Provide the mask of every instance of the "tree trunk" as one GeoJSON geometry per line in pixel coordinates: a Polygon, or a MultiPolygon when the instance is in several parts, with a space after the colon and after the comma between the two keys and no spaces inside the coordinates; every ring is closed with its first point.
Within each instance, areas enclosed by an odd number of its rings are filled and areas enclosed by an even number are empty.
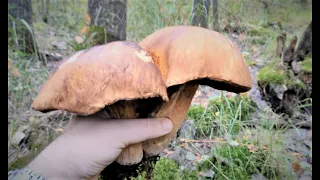
{"type": "Polygon", "coordinates": [[[42,20],[46,23],[48,23],[49,9],[50,5],[50,1],[48,0],[45,1],[47,2],[43,2],[46,0],[42,0],[43,7],[42,10],[42,20]]]}
{"type": "Polygon", "coordinates": [[[8,27],[13,31],[16,33],[10,34],[9,34],[8,38],[13,38],[15,42],[16,48],[22,51],[22,52],[31,53],[35,52],[31,33],[28,29],[27,26],[20,21],[22,19],[26,21],[31,28],[32,24],[32,9],[31,0],[9,0],[8,3],[8,14],[14,18],[14,21],[12,18],[8,17],[8,27]]]}
{"type": "Polygon", "coordinates": [[[89,15],[91,20],[91,24],[96,26],[100,26],[104,28],[106,30],[107,34],[107,42],[109,42],[121,40],[126,40],[126,22],[127,16],[126,18],[127,6],[127,0],[88,0],[88,7],[89,15]]]}
{"type": "Polygon", "coordinates": [[[295,55],[294,60],[297,61],[302,61],[306,55],[311,54],[312,54],[312,20],[309,25],[305,31],[304,32],[302,36],[295,52],[295,55]]]}
{"type": "Polygon", "coordinates": [[[208,27],[208,17],[210,4],[210,0],[194,0],[193,3],[191,18],[191,25],[194,26],[200,26],[206,28],[208,27]]]}
{"type": "Polygon", "coordinates": [[[291,68],[291,64],[293,60],[295,49],[297,42],[297,36],[294,36],[291,40],[287,48],[284,49],[282,57],[283,62],[287,67],[291,68]]]}
{"type": "Polygon", "coordinates": [[[213,20],[214,18],[213,24],[213,28],[215,31],[219,31],[220,30],[219,23],[218,8],[218,0],[213,0],[213,20]]]}

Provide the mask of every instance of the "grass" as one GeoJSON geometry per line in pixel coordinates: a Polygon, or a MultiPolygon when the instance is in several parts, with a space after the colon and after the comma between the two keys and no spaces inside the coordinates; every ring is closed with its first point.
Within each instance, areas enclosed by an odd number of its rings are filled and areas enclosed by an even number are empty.
{"type": "MultiPolygon", "coordinates": [[[[181,170],[178,164],[174,161],[163,157],[155,164],[154,179],[197,179],[201,171],[211,168],[215,173],[215,179],[248,179],[253,174],[261,174],[271,179],[279,179],[284,176],[288,179],[292,179],[288,162],[291,157],[282,151],[285,149],[279,137],[284,129],[274,128],[278,120],[270,118],[266,112],[261,112],[259,128],[255,130],[249,127],[250,116],[257,108],[251,100],[241,96],[231,98],[222,93],[219,98],[210,100],[208,107],[192,106],[188,113],[188,118],[194,120],[196,131],[196,139],[211,139],[222,138],[226,143],[221,145],[213,144],[207,160],[198,164],[198,171],[181,170]],[[234,146],[231,142],[237,142],[239,146],[234,146]]],[[[13,154],[8,154],[9,164],[9,170],[25,166],[44,147],[58,135],[55,129],[64,127],[71,115],[50,115],[39,114],[31,110],[30,106],[40,87],[48,76],[48,66],[39,60],[36,54],[27,54],[20,51],[27,45],[20,37],[20,28],[8,29],[8,57],[12,65],[8,70],[8,148],[13,154]],[[13,136],[22,126],[29,126],[32,130],[32,137],[25,147],[20,147],[12,143],[13,136]],[[44,123],[34,123],[39,121],[44,123]]],[[[258,1],[246,0],[241,1],[235,0],[219,1],[219,23],[222,29],[225,25],[232,23],[245,28],[243,43],[252,48],[260,49],[264,58],[270,65],[265,67],[259,72],[258,79],[263,82],[270,82],[278,84],[285,82],[289,84],[296,82],[288,81],[286,75],[275,70],[273,62],[276,46],[276,38],[281,31],[266,25],[270,22],[280,22],[289,39],[294,35],[300,36],[310,21],[312,11],[308,8],[301,8],[299,4],[284,0],[277,1],[282,7],[271,5],[268,11],[261,8],[262,4],[258,1]]],[[[50,1],[48,24],[41,21],[39,9],[41,5],[40,1],[33,0],[34,22],[29,28],[34,35],[40,48],[44,46],[44,41],[58,39],[67,42],[70,53],[90,47],[94,44],[95,35],[88,36],[83,43],[78,44],[74,42],[75,36],[84,36],[82,31],[86,26],[87,0],[77,4],[75,0],[65,1],[50,1]],[[51,38],[50,32],[56,34],[51,38]]],[[[188,1],[152,0],[129,0],[128,4],[127,19],[127,40],[138,42],[156,30],[170,25],[190,25],[190,15],[192,7],[192,3],[188,1]]],[[[312,58],[302,61],[302,67],[305,72],[312,72],[312,58]]],[[[209,21],[209,28],[212,29],[212,8],[210,8],[209,21]]],[[[249,56],[245,58],[249,66],[254,64],[249,56]]],[[[137,179],[145,179],[143,172],[137,179]]],[[[25,23],[24,28],[29,27],[25,23]]]]}
{"type": "Polygon", "coordinates": [[[312,73],[312,58],[309,57],[305,59],[301,62],[302,67],[302,71],[308,73],[312,73]]]}
{"type": "Polygon", "coordinates": [[[218,134],[223,134],[227,132],[231,134],[236,134],[240,131],[240,127],[248,120],[249,115],[255,108],[255,104],[249,99],[245,97],[231,97],[233,98],[227,97],[223,92],[220,97],[209,101],[209,104],[207,108],[203,108],[202,106],[191,106],[188,112],[187,117],[195,121],[196,135],[198,138],[205,137],[212,137],[218,134]]]}

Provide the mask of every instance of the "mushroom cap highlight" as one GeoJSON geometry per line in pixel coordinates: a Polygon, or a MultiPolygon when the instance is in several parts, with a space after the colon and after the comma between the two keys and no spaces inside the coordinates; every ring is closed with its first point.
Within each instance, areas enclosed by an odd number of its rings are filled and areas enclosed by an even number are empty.
{"type": "Polygon", "coordinates": [[[245,92],[251,89],[252,85],[252,79],[247,65],[238,47],[222,34],[205,28],[193,26],[171,26],[156,31],[142,40],[139,44],[140,46],[151,54],[155,63],[158,66],[162,73],[163,78],[167,87],[186,83],[187,81],[199,80],[199,84],[203,85],[207,85],[216,89],[238,93],[245,92]]]}
{"type": "Polygon", "coordinates": [[[157,67],[153,62],[152,58],[149,53],[140,48],[137,44],[124,41],[116,41],[105,45],[97,46],[91,48],[87,50],[83,50],[76,53],[62,62],[62,63],[49,78],[41,88],[32,105],[33,109],[44,112],[55,110],[64,110],[81,115],[89,115],[97,112],[106,106],[121,100],[126,100],[143,99],[155,97],[159,97],[166,102],[168,98],[165,85],[162,78],[161,73],[157,67]]]}

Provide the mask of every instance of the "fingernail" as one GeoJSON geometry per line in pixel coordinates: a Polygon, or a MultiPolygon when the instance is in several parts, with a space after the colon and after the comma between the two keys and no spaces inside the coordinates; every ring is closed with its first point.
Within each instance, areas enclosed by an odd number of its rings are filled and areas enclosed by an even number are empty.
{"type": "Polygon", "coordinates": [[[172,124],[171,120],[167,119],[163,119],[165,120],[162,120],[162,125],[163,131],[167,133],[171,132],[172,128],[173,128],[173,124],[172,124]]]}

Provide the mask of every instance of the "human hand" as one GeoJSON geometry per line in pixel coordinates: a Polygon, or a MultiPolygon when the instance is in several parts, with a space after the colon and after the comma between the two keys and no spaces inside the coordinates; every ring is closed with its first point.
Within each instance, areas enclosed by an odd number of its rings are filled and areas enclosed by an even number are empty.
{"type": "Polygon", "coordinates": [[[76,116],[69,123],[64,133],[60,136],[38,155],[27,167],[41,174],[49,179],[78,179],[88,179],[97,178],[102,170],[116,159],[124,148],[130,144],[138,143],[150,139],[156,138],[164,135],[170,132],[173,126],[171,121],[168,119],[146,119],[108,120],[94,116],[90,116],[86,117],[76,116]]]}

